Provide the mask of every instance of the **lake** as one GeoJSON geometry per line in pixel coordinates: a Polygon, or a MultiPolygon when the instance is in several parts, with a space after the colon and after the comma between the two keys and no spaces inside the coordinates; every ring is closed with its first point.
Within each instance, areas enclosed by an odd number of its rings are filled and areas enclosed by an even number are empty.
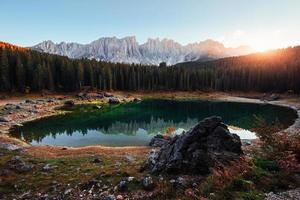
{"type": "Polygon", "coordinates": [[[260,104],[229,102],[194,100],[174,100],[151,99],[138,102],[134,102],[118,105],[108,105],[101,108],[97,108],[93,105],[77,105],[69,109],[64,108],[72,112],[64,115],[54,116],[26,123],[21,127],[17,127],[10,132],[15,137],[23,139],[33,145],[48,145],[71,146],[75,147],[92,145],[115,146],[136,146],[147,145],[151,138],[156,134],[161,134],[165,133],[167,129],[172,129],[178,134],[184,130],[188,130],[204,118],[215,115],[221,116],[226,124],[232,126],[239,127],[246,130],[237,131],[242,139],[251,139],[255,138],[255,134],[249,131],[255,126],[255,116],[265,119],[269,124],[279,122],[286,127],[290,126],[294,121],[297,116],[296,112],[289,108],[265,104],[260,104]]]}

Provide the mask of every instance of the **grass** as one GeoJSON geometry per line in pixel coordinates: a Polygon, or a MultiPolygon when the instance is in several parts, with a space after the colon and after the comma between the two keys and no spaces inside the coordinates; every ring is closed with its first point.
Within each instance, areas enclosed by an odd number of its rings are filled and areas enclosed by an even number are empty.
{"type": "MultiPolygon", "coordinates": [[[[4,155],[0,157],[0,169],[4,169],[6,165],[6,162],[16,155],[20,155],[26,163],[34,166],[32,171],[24,173],[18,173],[13,171],[7,176],[1,176],[0,187],[0,193],[3,195],[22,194],[28,191],[49,191],[53,185],[58,183],[63,187],[70,185],[77,185],[80,183],[84,184],[85,183],[96,178],[100,179],[105,182],[109,182],[113,185],[117,185],[124,177],[133,176],[138,180],[145,174],[138,172],[142,161],[137,160],[134,164],[130,164],[124,158],[116,157],[100,156],[101,163],[93,163],[95,156],[79,157],[72,157],[56,158],[44,159],[32,157],[18,151],[8,151],[0,148],[0,153],[4,155]],[[47,172],[43,171],[43,167],[47,164],[55,167],[47,172]],[[120,167],[115,167],[118,162],[120,167]],[[99,175],[104,174],[103,177],[99,175]]],[[[137,181],[133,181],[128,187],[133,190],[137,187],[137,181]]]]}

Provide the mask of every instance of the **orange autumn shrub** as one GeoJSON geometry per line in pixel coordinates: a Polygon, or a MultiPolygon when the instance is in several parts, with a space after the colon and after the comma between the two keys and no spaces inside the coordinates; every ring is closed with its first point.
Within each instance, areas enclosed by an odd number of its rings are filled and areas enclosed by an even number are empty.
{"type": "Polygon", "coordinates": [[[277,162],[280,167],[285,169],[292,170],[300,170],[299,166],[300,158],[300,138],[299,134],[290,134],[281,130],[284,128],[278,122],[272,125],[268,125],[266,121],[260,118],[256,118],[256,127],[254,130],[257,134],[262,144],[262,148],[267,157],[277,162]]]}

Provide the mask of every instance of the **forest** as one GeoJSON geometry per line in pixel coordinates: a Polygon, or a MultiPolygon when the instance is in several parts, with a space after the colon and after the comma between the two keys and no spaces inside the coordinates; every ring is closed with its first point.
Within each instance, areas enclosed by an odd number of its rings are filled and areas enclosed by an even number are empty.
{"type": "Polygon", "coordinates": [[[183,90],[187,91],[191,90],[214,91],[246,91],[269,92],[283,92],[292,91],[296,93],[300,93],[300,47],[295,47],[271,51],[263,53],[258,53],[245,56],[232,57],[206,62],[194,62],[182,63],[172,66],[166,66],[165,62],[157,66],[148,66],[135,64],[111,63],[86,59],[72,59],[62,56],[54,55],[43,53],[1,42],[0,45],[0,91],[5,92],[23,92],[47,90],[56,91],[76,91],[88,86],[103,90],[149,91],[162,90],[183,90]]]}

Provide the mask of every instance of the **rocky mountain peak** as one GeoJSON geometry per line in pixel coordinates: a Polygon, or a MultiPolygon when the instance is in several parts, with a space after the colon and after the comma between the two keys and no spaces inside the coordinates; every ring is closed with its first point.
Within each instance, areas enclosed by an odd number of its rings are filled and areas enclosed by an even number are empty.
{"type": "Polygon", "coordinates": [[[186,45],[182,45],[175,41],[167,38],[162,39],[156,38],[150,38],[143,44],[138,43],[135,36],[130,36],[121,38],[113,37],[106,37],[100,38],[88,44],[69,43],[63,42],[56,44],[50,40],[38,44],[32,47],[34,49],[43,52],[67,56],[71,58],[86,58],[112,62],[133,63],[149,64],[154,65],[159,65],[160,62],[166,62],[169,66],[180,62],[210,59],[216,59],[231,56],[242,55],[251,53],[254,51],[249,47],[227,48],[221,43],[210,39],[200,42],[186,45]]]}

